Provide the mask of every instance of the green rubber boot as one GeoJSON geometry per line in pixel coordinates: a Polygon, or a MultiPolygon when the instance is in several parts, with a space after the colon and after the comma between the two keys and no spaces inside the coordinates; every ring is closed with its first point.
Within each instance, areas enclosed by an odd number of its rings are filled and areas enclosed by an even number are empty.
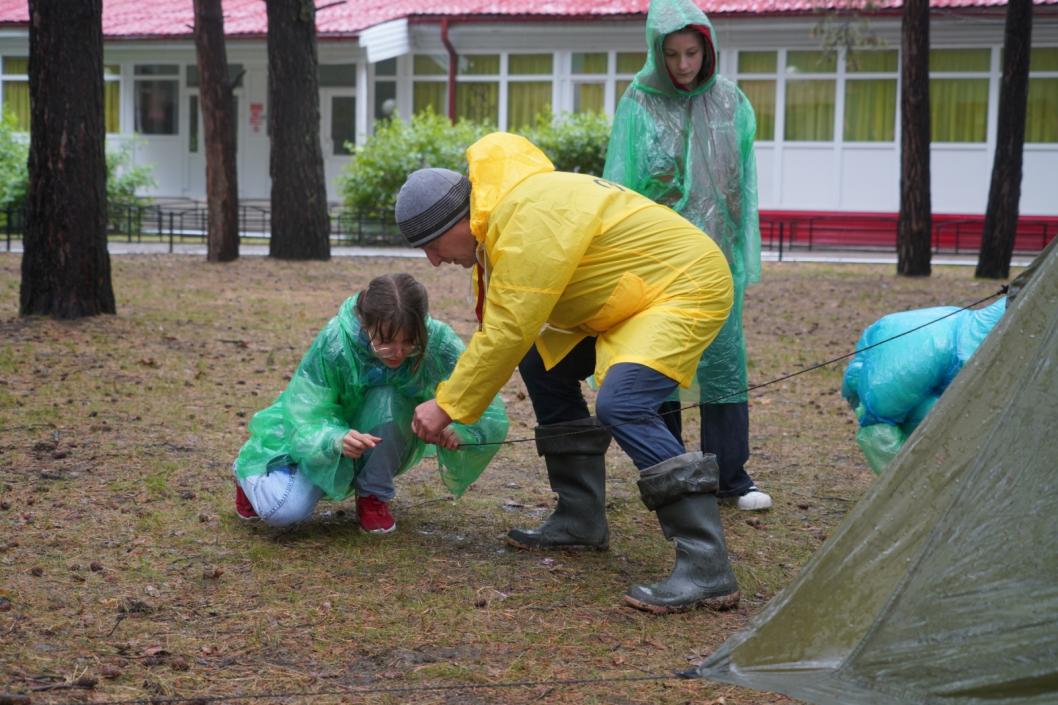
{"type": "Polygon", "coordinates": [[[730,609],[737,606],[740,598],[737,582],[727,555],[716,495],[718,472],[715,456],[694,452],[676,456],[643,471],[638,484],[644,505],[656,512],[665,537],[674,540],[676,548],[676,563],[669,577],[660,583],[634,586],[625,594],[625,601],[636,608],[659,614],[680,612],[701,607],[718,610],[730,609]]]}
{"type": "Polygon", "coordinates": [[[605,452],[611,441],[611,433],[599,424],[595,417],[587,419],[536,427],[536,441],[538,453],[544,457],[551,489],[558,494],[557,504],[551,516],[537,529],[512,529],[507,536],[507,543],[522,549],[578,549],[585,548],[604,550],[608,548],[609,533],[605,510],[605,452]]]}

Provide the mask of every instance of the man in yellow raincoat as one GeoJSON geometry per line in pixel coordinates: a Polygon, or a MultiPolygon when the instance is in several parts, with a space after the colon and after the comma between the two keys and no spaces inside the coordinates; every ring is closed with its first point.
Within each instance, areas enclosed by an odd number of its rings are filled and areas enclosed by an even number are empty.
{"type": "Polygon", "coordinates": [[[423,248],[434,267],[446,262],[475,269],[478,279],[480,325],[448,380],[439,384],[434,399],[417,406],[411,429],[431,443],[453,421],[468,423],[476,419],[518,366],[537,415],[536,443],[559,501],[554,512],[539,529],[511,529],[507,541],[521,548],[608,548],[604,455],[612,435],[640,471],[639,489],[644,504],[656,512],[665,535],[676,542],[676,564],[670,577],[656,584],[632,586],[624,598],[635,607],[662,614],[699,607],[728,608],[738,604],[738,587],[728,559],[717,503],[717,468],[714,455],[687,453],[656,411],[677,386],[691,384],[702,352],[718,334],[732,306],[732,276],[722,251],[694,225],[670,209],[625,188],[593,176],[555,171],[547,157],[524,137],[493,132],[467,149],[469,177],[444,169],[422,169],[411,174],[398,195],[395,217],[408,244],[423,248]],[[595,417],[591,416],[580,385],[591,374],[598,385],[595,417]]]}

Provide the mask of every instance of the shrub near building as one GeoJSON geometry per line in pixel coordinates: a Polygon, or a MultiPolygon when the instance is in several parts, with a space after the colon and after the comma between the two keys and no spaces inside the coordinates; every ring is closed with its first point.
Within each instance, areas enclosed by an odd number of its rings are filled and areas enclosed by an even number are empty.
{"type": "MultiPolygon", "coordinates": [[[[496,129],[490,123],[461,120],[454,124],[429,110],[414,115],[407,123],[397,118],[380,124],[364,145],[356,148],[355,157],[339,179],[344,206],[350,210],[389,219],[400,187],[411,172],[422,167],[442,167],[466,173],[465,149],[480,137],[496,129]]],[[[555,120],[549,112],[537,116],[535,126],[519,131],[543,150],[559,170],[601,175],[603,169],[610,126],[607,116],[596,113],[569,114],[555,120]]]]}

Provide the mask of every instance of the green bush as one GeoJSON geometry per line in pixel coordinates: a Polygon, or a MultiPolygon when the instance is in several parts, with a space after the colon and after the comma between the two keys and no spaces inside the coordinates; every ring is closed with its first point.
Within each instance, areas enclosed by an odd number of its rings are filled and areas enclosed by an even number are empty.
{"type": "Polygon", "coordinates": [[[519,132],[535,144],[551,159],[557,170],[602,176],[610,130],[610,119],[602,113],[566,113],[556,120],[551,114],[545,113],[537,116],[534,126],[519,132]]]}
{"type": "Polygon", "coordinates": [[[28,181],[28,144],[22,135],[17,134],[14,117],[6,112],[0,119],[0,211],[5,211],[9,206],[21,204],[25,198],[28,181]]]}
{"type": "MultiPolygon", "coordinates": [[[[392,212],[397,193],[407,176],[414,170],[425,167],[443,167],[466,173],[465,149],[475,140],[495,129],[491,124],[462,120],[454,125],[445,117],[428,110],[413,116],[407,123],[398,118],[377,124],[375,132],[365,144],[356,148],[355,156],[340,178],[339,185],[345,207],[351,210],[392,212]]],[[[610,127],[608,117],[599,113],[565,114],[556,121],[549,112],[538,115],[533,126],[519,131],[543,150],[559,170],[602,175],[610,127]]]]}
{"type": "MultiPolygon", "coordinates": [[[[0,211],[6,211],[7,207],[21,205],[25,198],[28,186],[28,136],[15,128],[16,122],[10,114],[5,114],[0,121],[0,211]]],[[[119,205],[144,205],[150,200],[136,195],[138,191],[156,185],[153,176],[153,167],[133,164],[133,142],[126,141],[116,150],[107,152],[106,157],[108,207],[114,208],[119,205]]]]}
{"type": "Polygon", "coordinates": [[[156,185],[153,175],[153,165],[136,165],[133,161],[134,142],[124,140],[116,151],[107,151],[106,158],[107,182],[107,201],[110,208],[118,204],[127,205],[147,205],[152,199],[136,195],[139,191],[156,185]]]}
{"type": "Polygon", "coordinates": [[[466,173],[465,150],[467,146],[494,128],[485,123],[461,120],[454,125],[445,117],[428,110],[415,115],[407,123],[398,118],[377,123],[375,132],[365,144],[356,148],[355,157],[339,179],[339,187],[346,207],[356,210],[375,210],[392,211],[397,194],[408,174],[420,168],[429,167],[443,167],[466,173]]]}

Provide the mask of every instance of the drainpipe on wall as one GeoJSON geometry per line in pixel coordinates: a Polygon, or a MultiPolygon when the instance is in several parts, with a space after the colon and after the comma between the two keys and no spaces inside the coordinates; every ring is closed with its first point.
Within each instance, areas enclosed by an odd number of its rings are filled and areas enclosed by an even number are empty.
{"type": "Polygon", "coordinates": [[[448,53],[447,104],[447,114],[451,122],[456,122],[456,77],[458,58],[454,45],[451,42],[448,35],[449,25],[449,20],[446,18],[441,20],[441,40],[448,53]]]}

